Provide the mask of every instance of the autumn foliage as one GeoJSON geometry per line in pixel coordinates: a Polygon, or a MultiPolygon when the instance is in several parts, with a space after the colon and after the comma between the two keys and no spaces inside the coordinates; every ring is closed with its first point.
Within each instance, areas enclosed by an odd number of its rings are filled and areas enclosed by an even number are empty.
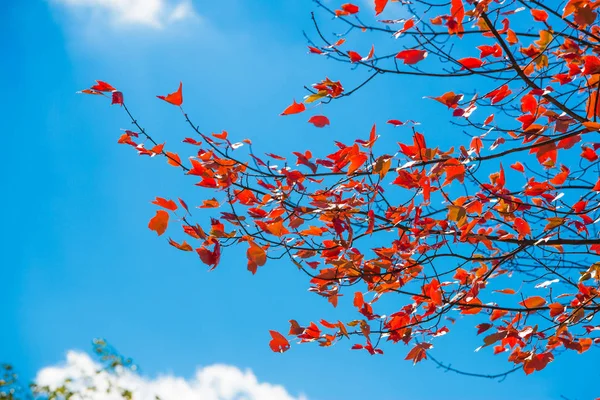
{"type": "MultiPolygon", "coordinates": [[[[306,273],[310,290],[336,307],[339,302],[352,303],[358,316],[352,321],[292,321],[287,336],[271,330],[270,348],[278,353],[290,349],[289,337],[300,343],[317,342],[321,347],[347,341],[351,348],[381,355],[389,343],[407,344],[406,358],[416,363],[426,358],[437,337],[452,333],[455,322],[469,325],[482,339],[473,347],[488,348],[529,373],[545,368],[559,351],[585,352],[600,342],[596,315],[600,310],[600,241],[597,226],[600,216],[599,106],[600,78],[600,30],[597,1],[571,0],[565,2],[469,0],[396,2],[376,0],[371,10],[348,2],[331,9],[316,1],[317,11],[329,16],[344,36],[327,36],[317,22],[308,49],[310,57],[325,57],[371,73],[365,82],[340,82],[326,77],[313,85],[302,101],[292,100],[280,114],[307,124],[307,129],[335,127],[325,115],[328,103],[361,93],[359,89],[380,75],[396,75],[398,80],[419,78],[452,82],[454,91],[433,93],[420,104],[461,129],[452,147],[441,148],[436,132],[419,132],[419,122],[392,116],[344,143],[336,142],[325,157],[314,157],[310,149],[299,149],[291,155],[260,154],[242,149],[250,140],[234,141],[226,132],[206,134],[183,112],[193,136],[181,139],[189,145],[189,154],[177,155],[152,138],[130,114],[120,91],[102,81],[82,92],[106,95],[129,114],[137,129],[124,132],[117,142],[131,146],[137,153],[163,160],[188,176],[203,194],[203,201],[189,206],[216,210],[209,222],[194,220],[184,199],[155,198],[157,209],[148,226],[159,235],[169,232],[171,246],[194,254],[211,269],[217,268],[225,245],[236,244],[246,249],[248,271],[255,274],[273,258],[287,257],[291,266],[306,273]],[[377,148],[379,136],[396,128],[405,130],[396,148],[377,148]],[[378,53],[378,43],[353,48],[352,38],[389,43],[393,38],[394,52],[378,53]],[[383,19],[390,8],[402,8],[405,19],[383,19]],[[377,303],[383,297],[395,299],[384,306],[377,303]],[[216,192],[227,201],[216,201],[216,192]]],[[[176,92],[158,98],[178,107],[183,105],[182,84],[176,92]]]]}

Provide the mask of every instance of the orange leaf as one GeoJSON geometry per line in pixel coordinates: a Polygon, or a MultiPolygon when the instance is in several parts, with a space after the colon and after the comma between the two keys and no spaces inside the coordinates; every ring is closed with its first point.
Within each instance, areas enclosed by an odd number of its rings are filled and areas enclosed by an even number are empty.
{"type": "Polygon", "coordinates": [[[191,251],[193,250],[191,246],[185,241],[182,241],[184,242],[180,244],[171,239],[169,239],[169,244],[183,251],[191,251]]]}
{"type": "Polygon", "coordinates": [[[156,197],[156,198],[153,202],[152,200],[152,204],[154,204],[172,211],[175,211],[178,207],[174,201],[163,199],[165,198],[156,197]]]}
{"type": "Polygon", "coordinates": [[[515,290],[511,289],[504,289],[500,290],[496,290],[492,292],[498,293],[507,294],[511,295],[516,293],[515,290]]]}
{"type": "Polygon", "coordinates": [[[166,152],[167,158],[168,163],[173,166],[178,167],[181,165],[181,160],[177,153],[170,152],[166,152]]]}
{"type": "Polygon", "coordinates": [[[257,267],[262,266],[266,263],[266,259],[267,259],[265,250],[262,247],[251,241],[249,243],[250,246],[247,251],[248,264],[248,268],[253,274],[256,273],[257,267]]]}
{"type": "Polygon", "coordinates": [[[583,125],[590,130],[595,131],[600,131],[600,123],[596,122],[588,121],[584,122],[581,124],[583,125]]]}
{"type": "Polygon", "coordinates": [[[216,208],[220,206],[219,202],[214,198],[206,200],[204,200],[202,205],[200,206],[197,207],[199,208],[216,208]]]}
{"type": "Polygon", "coordinates": [[[447,220],[456,222],[459,227],[463,225],[467,222],[467,211],[464,207],[455,205],[449,205],[448,208],[447,220]]]}
{"type": "Polygon", "coordinates": [[[270,348],[274,352],[282,353],[290,349],[290,345],[287,339],[283,335],[276,331],[270,330],[270,334],[272,339],[269,343],[270,348]]]}
{"type": "Polygon", "coordinates": [[[169,217],[169,213],[163,210],[158,210],[155,216],[150,220],[148,228],[157,232],[158,236],[163,235],[166,230],[168,225],[169,217]]]}
{"type": "Polygon", "coordinates": [[[453,92],[447,92],[440,96],[432,98],[445,105],[449,108],[455,109],[458,105],[458,103],[462,100],[464,96],[461,94],[456,94],[453,92]]]}
{"type": "Polygon", "coordinates": [[[91,89],[85,89],[78,92],[77,93],[87,94],[96,95],[103,95],[103,93],[102,92],[91,89]]]}
{"type": "Polygon", "coordinates": [[[539,296],[532,296],[519,303],[521,305],[526,308],[535,308],[542,307],[545,303],[546,305],[546,300],[543,298],[539,296]]]}
{"type": "Polygon", "coordinates": [[[427,350],[433,347],[432,344],[428,343],[419,343],[414,347],[413,347],[407,355],[405,359],[406,360],[412,360],[414,364],[415,364],[424,359],[427,359],[426,353],[426,349],[427,350]]]}
{"type": "Polygon", "coordinates": [[[461,314],[469,315],[473,315],[478,314],[481,310],[482,308],[477,306],[482,304],[480,300],[476,298],[474,298],[467,302],[468,305],[461,306],[461,314]]]}
{"type": "Polygon", "coordinates": [[[556,302],[554,303],[549,304],[550,312],[550,316],[553,318],[561,314],[565,311],[565,307],[561,304],[556,302]]]}
{"type": "Polygon", "coordinates": [[[372,45],[372,47],[369,52],[366,58],[362,59],[362,61],[367,61],[373,58],[374,56],[374,45],[372,45]]]}
{"type": "Polygon", "coordinates": [[[477,155],[480,155],[480,152],[483,147],[483,143],[480,137],[473,137],[473,138],[470,145],[470,149],[476,152],[477,155]]]}
{"type": "Polygon", "coordinates": [[[360,292],[355,292],[353,303],[354,306],[358,308],[360,308],[362,307],[364,303],[364,299],[362,293],[360,292]]]}
{"type": "Polygon", "coordinates": [[[175,92],[171,93],[166,96],[157,96],[158,98],[163,100],[169,103],[180,107],[183,101],[182,92],[182,82],[180,82],[179,89],[175,92]]]}
{"type": "Polygon", "coordinates": [[[304,111],[305,111],[306,107],[305,107],[304,103],[298,103],[294,100],[292,104],[293,105],[288,106],[280,115],[288,115],[300,113],[304,111]]]}
{"type": "Polygon", "coordinates": [[[161,154],[163,152],[164,146],[165,144],[163,143],[161,144],[155,145],[150,151],[154,153],[155,154],[161,154]]]}

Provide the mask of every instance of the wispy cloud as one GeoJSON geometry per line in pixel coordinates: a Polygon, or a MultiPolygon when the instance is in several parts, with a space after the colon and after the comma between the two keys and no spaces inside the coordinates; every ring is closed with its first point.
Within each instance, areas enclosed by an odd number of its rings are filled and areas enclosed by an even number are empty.
{"type": "Polygon", "coordinates": [[[130,390],[133,394],[133,399],[153,399],[157,396],[164,400],[237,400],[241,399],[250,400],[307,400],[304,396],[297,397],[291,396],[283,386],[260,382],[251,370],[243,371],[234,366],[217,364],[197,369],[196,373],[192,378],[188,379],[171,375],[163,375],[152,379],[128,370],[117,376],[104,372],[97,373],[102,367],[83,352],[69,351],[66,358],[66,363],[44,368],[38,372],[36,379],[38,385],[55,388],[61,385],[67,378],[71,379],[70,387],[76,389],[88,387],[95,387],[95,391],[86,393],[86,399],[97,400],[109,400],[122,399],[113,391],[107,391],[110,385],[130,390]]]}
{"type": "Polygon", "coordinates": [[[95,20],[105,20],[115,25],[140,25],[152,28],[159,29],[163,28],[173,22],[188,19],[197,19],[198,15],[195,11],[190,0],[75,0],[49,0],[54,4],[67,8],[69,11],[81,14],[95,20]]]}

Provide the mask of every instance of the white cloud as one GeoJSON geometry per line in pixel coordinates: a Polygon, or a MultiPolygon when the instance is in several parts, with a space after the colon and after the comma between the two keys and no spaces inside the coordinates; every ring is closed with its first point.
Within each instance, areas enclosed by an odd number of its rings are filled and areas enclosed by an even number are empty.
{"type": "MultiPolygon", "coordinates": [[[[96,400],[121,400],[120,396],[114,391],[106,392],[109,385],[133,391],[133,399],[138,400],[155,399],[156,395],[164,400],[306,400],[304,396],[295,397],[289,394],[283,386],[259,382],[251,370],[243,371],[233,366],[217,364],[197,369],[196,373],[192,378],[188,379],[171,375],[162,375],[155,378],[144,377],[127,369],[117,376],[104,372],[95,373],[101,369],[101,365],[95,362],[85,353],[69,351],[64,364],[44,368],[37,373],[36,383],[41,386],[58,387],[68,378],[72,379],[71,388],[96,387],[94,392],[86,392],[85,399],[96,400]]],[[[72,400],[82,400],[75,396],[72,400]]]]}
{"type": "Polygon", "coordinates": [[[107,20],[116,25],[142,25],[158,29],[162,28],[170,23],[186,19],[194,19],[198,18],[190,0],[158,0],[51,0],[53,3],[63,5],[72,11],[87,14],[95,20],[107,20]]]}

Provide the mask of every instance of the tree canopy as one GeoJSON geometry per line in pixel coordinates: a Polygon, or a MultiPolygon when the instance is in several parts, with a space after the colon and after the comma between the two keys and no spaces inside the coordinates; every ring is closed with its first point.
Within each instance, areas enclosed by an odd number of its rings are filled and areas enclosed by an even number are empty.
{"type": "Polygon", "coordinates": [[[434,93],[413,106],[427,109],[438,125],[434,131],[421,131],[418,121],[390,116],[388,121],[376,121],[369,132],[348,132],[348,141],[332,143],[325,151],[326,141],[285,155],[258,152],[249,138],[233,138],[225,131],[207,134],[184,109],[183,84],[174,92],[156,97],[180,109],[191,133],[181,140],[190,146],[186,154],[175,153],[132,114],[121,91],[101,80],[82,93],[105,96],[127,113],[134,125],[117,139],[138,154],[165,161],[198,187],[200,199],[183,199],[160,193],[153,202],[158,208],[147,226],[161,236],[169,231],[169,245],[194,254],[210,269],[218,268],[222,252],[232,245],[245,248],[247,268],[254,275],[272,259],[285,258],[306,277],[310,290],[336,307],[339,302],[353,302],[357,318],[346,322],[321,320],[316,309],[314,321],[290,321],[290,332],[271,331],[270,348],[277,353],[290,350],[290,337],[299,343],[316,342],[321,346],[344,345],[373,354],[383,354],[388,344],[408,344],[406,359],[416,363],[427,358],[436,338],[453,332],[454,323],[470,325],[482,338],[474,347],[488,348],[527,374],[544,369],[560,351],[585,352],[600,341],[594,319],[599,310],[600,239],[598,235],[600,180],[599,148],[600,28],[597,22],[599,2],[584,0],[555,1],[399,1],[375,0],[373,9],[348,3],[332,8],[316,0],[317,14],[330,18],[326,29],[313,14],[314,30],[307,34],[308,52],[369,73],[368,78],[344,83],[327,77],[305,88],[303,101],[293,100],[280,114],[292,119],[309,113],[307,129],[336,128],[325,114],[329,103],[360,95],[361,88],[382,76],[396,76],[397,80],[428,79],[453,90],[434,93]],[[196,207],[213,210],[209,221],[199,220],[191,213],[196,207]],[[402,11],[402,19],[383,19],[394,6],[402,11]],[[388,137],[394,129],[405,130],[405,135],[388,137]]]}

